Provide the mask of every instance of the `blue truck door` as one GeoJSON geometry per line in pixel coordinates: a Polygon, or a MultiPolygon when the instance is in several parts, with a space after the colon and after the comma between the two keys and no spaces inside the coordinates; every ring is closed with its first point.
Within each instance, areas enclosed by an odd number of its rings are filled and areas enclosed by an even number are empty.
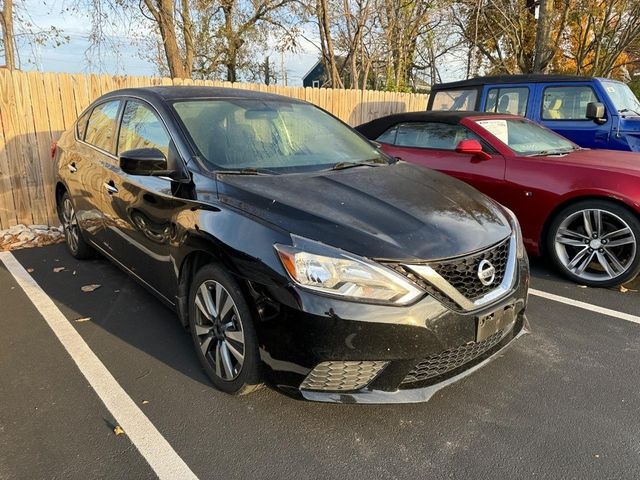
{"type": "Polygon", "coordinates": [[[605,96],[595,84],[588,82],[566,82],[556,83],[550,82],[537,84],[537,107],[531,109],[527,116],[532,120],[536,121],[585,148],[608,148],[613,121],[608,102],[605,96]],[[586,107],[589,102],[600,102],[604,104],[606,109],[606,115],[602,124],[586,118],[586,107]]]}
{"type": "Polygon", "coordinates": [[[480,111],[525,116],[532,110],[531,102],[534,95],[534,87],[527,84],[495,84],[493,85],[485,85],[482,94],[480,105],[480,111]]]}

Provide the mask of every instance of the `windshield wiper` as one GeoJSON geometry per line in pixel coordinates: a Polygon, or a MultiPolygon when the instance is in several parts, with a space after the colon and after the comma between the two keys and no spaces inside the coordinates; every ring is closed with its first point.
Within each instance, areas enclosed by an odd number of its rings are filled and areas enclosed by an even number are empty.
{"type": "Polygon", "coordinates": [[[347,161],[339,162],[333,165],[330,170],[340,170],[357,167],[362,166],[374,167],[387,164],[387,162],[377,162],[373,160],[366,160],[368,161],[355,162],[351,162],[347,161]]]}
{"type": "Polygon", "coordinates": [[[578,148],[573,148],[570,150],[546,150],[526,155],[527,157],[546,156],[558,156],[565,155],[572,152],[576,150],[578,150],[578,148]]]}
{"type": "Polygon", "coordinates": [[[636,116],[640,116],[640,113],[632,109],[627,108],[623,108],[618,110],[619,113],[626,113],[630,112],[636,115],[636,116]]]}
{"type": "Polygon", "coordinates": [[[223,169],[217,170],[214,172],[218,174],[231,175],[276,175],[279,173],[273,170],[258,168],[251,167],[247,167],[242,169],[223,169]]]}

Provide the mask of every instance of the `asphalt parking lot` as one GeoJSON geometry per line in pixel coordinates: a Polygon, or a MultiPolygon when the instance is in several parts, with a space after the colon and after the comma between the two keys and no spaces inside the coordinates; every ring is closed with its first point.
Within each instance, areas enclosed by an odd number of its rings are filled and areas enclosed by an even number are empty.
{"type": "MultiPolygon", "coordinates": [[[[161,473],[147,459],[170,451],[159,462],[177,462],[174,477],[192,475],[202,479],[258,478],[263,479],[425,478],[484,479],[503,478],[622,479],[640,478],[640,323],[640,281],[627,286],[626,292],[582,288],[559,279],[542,264],[533,265],[532,288],[528,312],[533,333],[522,337],[499,358],[471,376],[437,393],[427,404],[368,406],[318,404],[296,401],[267,388],[247,397],[234,398],[212,390],[192,350],[191,339],[168,309],[105,259],[77,262],[60,245],[12,252],[15,258],[55,304],[71,326],[141,412],[154,432],[147,437],[131,430],[117,436],[112,429],[119,423],[85,376],[8,268],[0,261],[0,324],[3,332],[0,353],[0,479],[71,478],[152,478],[161,473]],[[167,442],[142,454],[135,437],[143,444],[157,438],[167,442]],[[564,303],[541,297],[539,291],[561,296],[564,303]],[[593,310],[601,306],[621,313],[613,316],[593,310]],[[99,283],[100,289],[83,293],[81,287],[99,283]],[[595,307],[569,304],[575,300],[595,307]]],[[[77,363],[85,370],[93,365],[90,354],[77,363]]]]}

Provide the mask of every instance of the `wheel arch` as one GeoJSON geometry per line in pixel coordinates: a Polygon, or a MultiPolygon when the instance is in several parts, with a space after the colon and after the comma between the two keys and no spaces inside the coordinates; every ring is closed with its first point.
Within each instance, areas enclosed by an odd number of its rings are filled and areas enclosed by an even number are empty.
{"type": "Polygon", "coordinates": [[[60,180],[59,179],[56,183],[55,190],[55,195],[56,205],[59,205],[61,199],[63,194],[68,191],[68,190],[65,184],[60,180]]]}
{"type": "Polygon", "coordinates": [[[605,194],[581,194],[565,199],[554,207],[552,211],[548,214],[541,230],[539,241],[539,249],[542,256],[546,255],[547,245],[547,238],[549,231],[551,225],[561,211],[570,206],[585,201],[603,201],[612,203],[624,208],[635,215],[640,218],[640,213],[634,208],[633,203],[621,197],[607,195],[605,194]]]}
{"type": "Polygon", "coordinates": [[[188,327],[188,304],[189,290],[192,279],[198,270],[207,264],[214,263],[224,263],[219,253],[212,243],[208,245],[198,241],[198,245],[193,247],[176,265],[178,272],[178,280],[176,300],[176,307],[179,319],[184,327],[188,327]]]}

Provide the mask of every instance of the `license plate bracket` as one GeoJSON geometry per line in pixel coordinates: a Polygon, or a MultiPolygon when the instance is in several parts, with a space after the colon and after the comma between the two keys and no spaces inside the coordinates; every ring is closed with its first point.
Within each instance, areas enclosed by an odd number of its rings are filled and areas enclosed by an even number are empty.
{"type": "Polygon", "coordinates": [[[490,313],[477,318],[476,338],[476,342],[480,342],[490,337],[501,330],[505,331],[509,330],[512,325],[515,321],[515,309],[513,305],[507,305],[490,313]]]}

